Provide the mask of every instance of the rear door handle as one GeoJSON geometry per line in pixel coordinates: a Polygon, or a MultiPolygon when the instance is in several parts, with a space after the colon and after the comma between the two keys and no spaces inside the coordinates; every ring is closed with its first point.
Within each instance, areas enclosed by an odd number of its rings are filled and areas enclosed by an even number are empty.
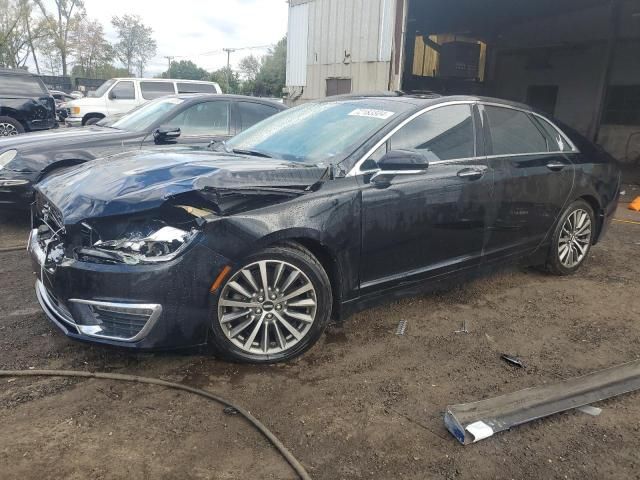
{"type": "Polygon", "coordinates": [[[469,167],[461,170],[457,172],[457,176],[461,178],[468,178],[472,180],[481,178],[484,174],[486,170],[486,167],[469,167]]]}
{"type": "Polygon", "coordinates": [[[565,163],[557,161],[551,161],[546,164],[547,168],[553,171],[560,171],[566,167],[567,166],[565,163]]]}

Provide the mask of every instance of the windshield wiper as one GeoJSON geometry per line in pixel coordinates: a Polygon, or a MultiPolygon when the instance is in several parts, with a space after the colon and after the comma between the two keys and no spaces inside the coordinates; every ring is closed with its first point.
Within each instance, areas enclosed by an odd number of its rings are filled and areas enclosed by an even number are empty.
{"type": "Polygon", "coordinates": [[[271,156],[265,153],[253,150],[233,149],[232,148],[232,152],[237,154],[255,156],[265,158],[272,158],[271,156]]]}

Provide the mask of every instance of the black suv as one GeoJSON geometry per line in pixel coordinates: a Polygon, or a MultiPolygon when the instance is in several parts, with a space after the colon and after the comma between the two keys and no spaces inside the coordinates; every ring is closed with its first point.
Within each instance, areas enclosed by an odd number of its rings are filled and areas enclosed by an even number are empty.
{"type": "Polygon", "coordinates": [[[0,69],[0,137],[16,135],[26,132],[55,128],[57,124],[55,114],[55,102],[40,78],[22,70],[0,69]]]}

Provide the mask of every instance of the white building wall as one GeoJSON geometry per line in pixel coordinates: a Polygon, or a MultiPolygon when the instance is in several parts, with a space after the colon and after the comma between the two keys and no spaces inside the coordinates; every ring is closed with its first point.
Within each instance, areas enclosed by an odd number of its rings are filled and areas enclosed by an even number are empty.
{"type": "Polygon", "coordinates": [[[291,86],[302,86],[306,85],[306,76],[308,41],[308,30],[309,24],[308,20],[309,4],[299,4],[301,5],[290,6],[289,12],[288,31],[287,59],[286,68],[286,85],[291,86]]]}
{"type": "MultiPolygon", "coordinates": [[[[287,76],[287,84],[292,101],[305,101],[324,97],[326,93],[326,79],[331,78],[350,78],[352,82],[352,93],[389,89],[389,72],[391,64],[395,8],[396,0],[291,0],[289,13],[290,25],[289,41],[293,48],[297,60],[297,45],[292,45],[293,41],[300,42],[298,33],[300,26],[296,23],[305,21],[297,11],[302,5],[306,6],[308,31],[307,41],[306,76],[304,84],[294,82],[292,77],[287,76]],[[295,39],[291,37],[291,31],[296,35],[295,39]]],[[[292,61],[298,69],[297,61],[292,61]]]]}

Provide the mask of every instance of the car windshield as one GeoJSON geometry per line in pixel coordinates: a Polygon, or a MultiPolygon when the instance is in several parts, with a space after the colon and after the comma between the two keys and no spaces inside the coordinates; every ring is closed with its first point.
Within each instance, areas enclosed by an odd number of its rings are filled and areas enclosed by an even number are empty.
{"type": "Polygon", "coordinates": [[[101,97],[115,82],[114,78],[109,80],[105,81],[101,86],[94,91],[89,93],[90,98],[91,97],[101,97]]]}
{"type": "Polygon", "coordinates": [[[165,114],[170,110],[183,103],[183,100],[178,98],[169,98],[165,97],[157,100],[151,101],[122,116],[122,117],[108,126],[122,130],[138,132],[139,131],[145,131],[165,114]]]}
{"type": "Polygon", "coordinates": [[[267,119],[246,130],[224,144],[224,149],[229,152],[244,153],[318,165],[336,164],[344,160],[357,148],[399,114],[411,108],[409,104],[394,101],[354,99],[305,104],[278,114],[267,119]]]}

